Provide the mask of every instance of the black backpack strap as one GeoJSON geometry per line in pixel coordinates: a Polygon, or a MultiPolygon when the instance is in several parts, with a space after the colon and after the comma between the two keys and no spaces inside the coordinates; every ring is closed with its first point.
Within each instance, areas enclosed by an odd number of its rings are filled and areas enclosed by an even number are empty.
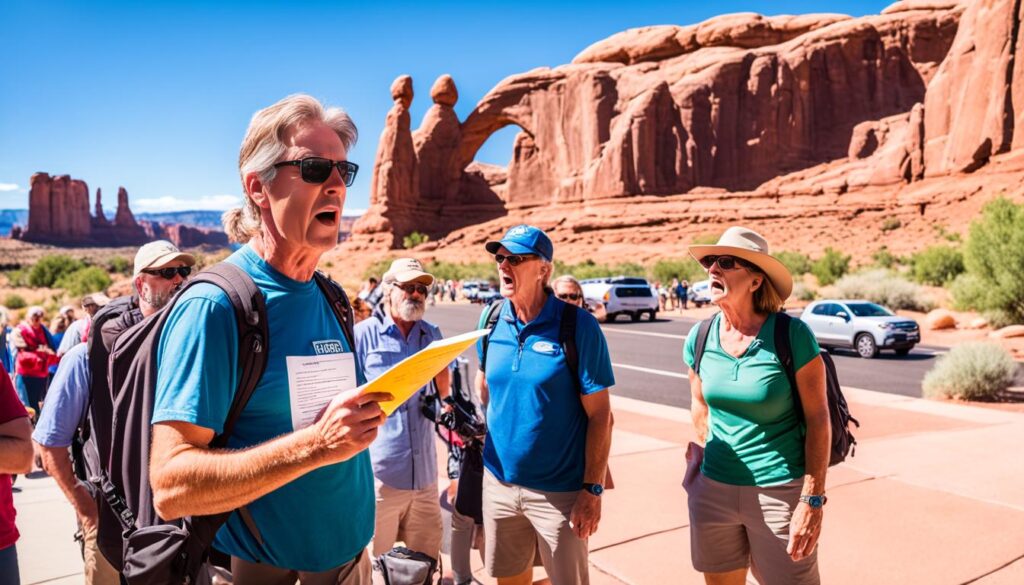
{"type": "Polygon", "coordinates": [[[564,302],[559,331],[559,342],[565,355],[566,363],[576,383],[578,389],[582,389],[582,383],[579,378],[579,358],[575,338],[577,326],[578,312],[578,307],[564,302]]]}
{"type": "Polygon", "coordinates": [[[344,334],[351,350],[355,352],[354,327],[354,313],[350,302],[343,288],[326,274],[318,270],[314,274],[314,280],[327,299],[341,326],[344,334]]]}
{"type": "Polygon", "coordinates": [[[783,311],[775,314],[774,340],[776,355],[782,365],[790,384],[798,418],[802,421],[804,419],[802,405],[796,379],[795,369],[790,338],[790,332],[792,317],[783,311]]]}
{"type": "Polygon", "coordinates": [[[489,330],[488,334],[482,338],[482,353],[479,368],[480,372],[486,372],[485,368],[489,344],[489,340],[499,319],[502,307],[504,306],[505,300],[498,302],[492,302],[485,310],[485,319],[484,317],[485,328],[489,330]]]}
{"type": "Polygon", "coordinates": [[[695,345],[693,370],[699,377],[701,361],[704,353],[707,340],[712,325],[714,321],[714,316],[702,321],[699,326],[695,345]]]}

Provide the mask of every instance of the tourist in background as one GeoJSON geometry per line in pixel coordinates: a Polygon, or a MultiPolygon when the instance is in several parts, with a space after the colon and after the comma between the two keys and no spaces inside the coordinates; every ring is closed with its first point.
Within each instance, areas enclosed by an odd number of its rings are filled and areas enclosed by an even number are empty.
{"type": "Polygon", "coordinates": [[[25,320],[12,330],[11,334],[13,345],[17,348],[16,365],[16,384],[20,386],[26,406],[31,409],[30,414],[34,417],[39,414],[40,403],[44,400],[50,363],[56,361],[55,347],[51,345],[49,333],[43,324],[45,313],[42,307],[32,306],[27,309],[25,320]]]}
{"type": "Polygon", "coordinates": [[[4,368],[5,372],[13,373],[14,369],[14,351],[11,345],[11,328],[9,324],[10,314],[7,307],[0,305],[0,365],[4,368]]]}
{"type": "Polygon", "coordinates": [[[91,324],[92,317],[104,306],[111,301],[104,293],[95,293],[82,298],[81,303],[84,312],[84,316],[74,321],[68,328],[62,340],[58,345],[57,353],[59,358],[65,354],[78,344],[84,342],[88,335],[91,324]]]}
{"type": "Polygon", "coordinates": [[[20,581],[16,544],[19,534],[15,524],[15,512],[12,490],[12,475],[30,472],[32,466],[33,452],[30,438],[31,428],[25,408],[18,398],[7,371],[0,368],[0,583],[7,585],[19,585],[20,581]]]}

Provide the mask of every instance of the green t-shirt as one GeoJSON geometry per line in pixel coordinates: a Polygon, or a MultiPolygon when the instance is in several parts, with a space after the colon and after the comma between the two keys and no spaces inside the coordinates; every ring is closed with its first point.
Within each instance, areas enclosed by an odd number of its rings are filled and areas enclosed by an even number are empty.
{"type": "MultiPolygon", "coordinates": [[[[774,339],[775,313],[769,316],[744,354],[737,359],[721,348],[719,331],[721,314],[715,316],[707,341],[700,369],[703,396],[709,408],[709,428],[702,470],[705,476],[726,484],[763,486],[783,484],[803,476],[805,471],[804,428],[796,411],[791,387],[782,364],[776,356],[774,339]]],[[[819,354],[820,349],[813,334],[805,323],[798,319],[792,319],[789,334],[796,372],[819,354]]],[[[699,324],[690,330],[684,349],[684,362],[692,368],[699,324]]]]}

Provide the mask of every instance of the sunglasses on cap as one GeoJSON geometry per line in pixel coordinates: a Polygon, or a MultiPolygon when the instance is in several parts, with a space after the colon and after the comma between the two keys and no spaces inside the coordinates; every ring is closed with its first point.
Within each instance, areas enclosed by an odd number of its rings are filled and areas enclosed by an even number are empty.
{"type": "Polygon", "coordinates": [[[564,301],[576,301],[582,298],[582,294],[576,293],[565,293],[561,294],[556,294],[557,298],[564,301]]]}
{"type": "Polygon", "coordinates": [[[526,261],[536,258],[534,255],[511,255],[495,254],[494,257],[495,261],[499,266],[506,261],[513,267],[517,266],[526,261]]]}
{"type": "Polygon", "coordinates": [[[408,294],[418,293],[423,296],[426,296],[428,292],[428,289],[425,285],[417,283],[408,283],[406,284],[400,284],[396,286],[408,294]]]}
{"type": "Polygon", "coordinates": [[[346,187],[352,186],[358,170],[358,165],[347,161],[337,161],[320,157],[307,157],[302,159],[279,162],[275,164],[274,168],[285,166],[299,166],[301,177],[304,182],[315,184],[321,184],[328,180],[334,168],[337,168],[346,187]]]}
{"type": "Polygon", "coordinates": [[[167,280],[172,280],[176,274],[185,279],[192,273],[192,267],[188,266],[183,266],[181,267],[171,267],[159,269],[145,269],[140,271],[147,274],[159,276],[167,280]]]}
{"type": "Polygon", "coordinates": [[[723,270],[734,270],[739,266],[754,270],[759,270],[757,266],[743,259],[734,256],[726,255],[708,255],[700,259],[700,263],[706,270],[710,270],[713,265],[717,262],[718,266],[723,270]]]}

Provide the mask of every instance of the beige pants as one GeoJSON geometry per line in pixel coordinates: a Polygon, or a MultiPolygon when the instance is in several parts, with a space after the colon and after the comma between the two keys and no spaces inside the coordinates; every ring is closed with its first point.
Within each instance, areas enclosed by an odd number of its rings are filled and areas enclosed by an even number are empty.
{"type": "Polygon", "coordinates": [[[371,585],[371,564],[365,548],[356,558],[341,566],[327,571],[314,573],[285,569],[258,563],[252,563],[236,557],[231,558],[233,585],[295,585],[296,581],[301,585],[371,585]]]}
{"type": "Polygon", "coordinates": [[[83,530],[84,552],[84,569],[86,585],[119,585],[120,581],[118,572],[114,569],[99,550],[97,543],[97,529],[95,525],[90,531],[83,530]]]}
{"type": "Polygon", "coordinates": [[[501,482],[485,469],[483,487],[483,509],[485,538],[485,563],[491,577],[512,577],[520,574],[533,565],[534,551],[539,550],[542,563],[553,585],[589,585],[588,541],[577,537],[570,527],[570,516],[579,492],[544,492],[501,482]]]}
{"type": "Polygon", "coordinates": [[[390,550],[397,541],[403,541],[407,548],[429,555],[435,559],[439,557],[443,531],[438,489],[436,483],[422,490],[402,490],[390,487],[375,479],[376,504],[375,531],[372,546],[373,554],[375,558],[390,550]]]}

